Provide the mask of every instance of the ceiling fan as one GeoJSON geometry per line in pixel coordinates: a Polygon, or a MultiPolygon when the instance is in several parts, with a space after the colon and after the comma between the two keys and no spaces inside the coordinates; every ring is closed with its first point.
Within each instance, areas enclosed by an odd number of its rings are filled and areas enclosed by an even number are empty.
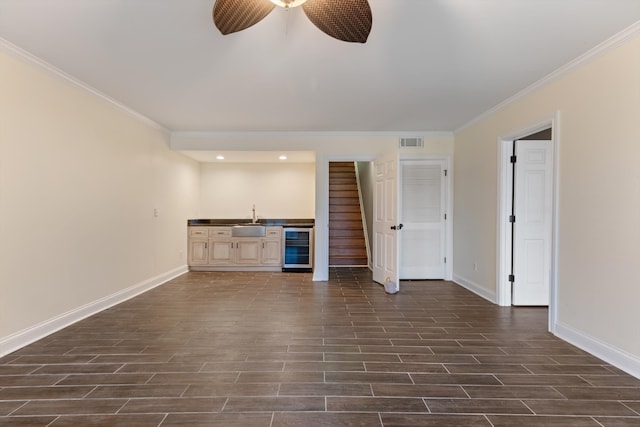
{"type": "Polygon", "coordinates": [[[222,34],[225,35],[243,30],[254,25],[266,17],[277,5],[286,9],[301,6],[309,20],[318,28],[328,35],[342,41],[351,42],[365,43],[371,30],[372,22],[372,14],[370,6],[367,0],[216,0],[213,10],[213,21],[222,34]]]}

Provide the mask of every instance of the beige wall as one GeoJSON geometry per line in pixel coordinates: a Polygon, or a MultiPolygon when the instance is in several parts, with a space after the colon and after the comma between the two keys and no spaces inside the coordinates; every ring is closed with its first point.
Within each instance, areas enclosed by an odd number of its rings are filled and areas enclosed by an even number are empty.
{"type": "Polygon", "coordinates": [[[256,206],[256,214],[261,218],[315,218],[315,165],[311,163],[283,163],[207,163],[201,165],[201,202],[200,217],[205,218],[239,218],[252,219],[252,205],[256,206]]]}
{"type": "Polygon", "coordinates": [[[454,137],[453,133],[436,133],[423,136],[424,146],[421,148],[406,148],[400,149],[401,158],[414,156],[428,156],[441,155],[452,156],[454,153],[454,137]]]}
{"type": "Polygon", "coordinates": [[[10,336],[186,265],[186,219],[196,213],[199,195],[199,164],[169,150],[167,134],[95,95],[14,56],[0,51],[0,244],[0,346],[10,336]]]}
{"type": "Polygon", "coordinates": [[[637,307],[640,296],[638,269],[640,252],[640,132],[640,35],[601,55],[593,58],[585,64],[458,132],[455,137],[455,201],[454,274],[468,279],[490,293],[496,293],[496,244],[498,139],[529,126],[558,111],[559,123],[556,129],[559,148],[559,183],[557,276],[558,282],[557,326],[566,333],[597,346],[601,345],[629,359],[636,367],[640,366],[640,312],[637,307]],[[472,267],[476,261],[480,267],[476,272],[472,267]]]}

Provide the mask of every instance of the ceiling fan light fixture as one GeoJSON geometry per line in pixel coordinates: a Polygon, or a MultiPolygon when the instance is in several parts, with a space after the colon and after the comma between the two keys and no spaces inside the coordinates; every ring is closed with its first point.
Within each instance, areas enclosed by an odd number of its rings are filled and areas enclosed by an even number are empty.
{"type": "Polygon", "coordinates": [[[271,2],[277,6],[279,6],[287,9],[289,8],[296,7],[300,6],[306,2],[308,0],[270,0],[271,2]]]}
{"type": "Polygon", "coordinates": [[[248,28],[258,23],[277,7],[288,9],[301,6],[306,16],[319,30],[336,39],[347,42],[366,43],[372,27],[372,12],[368,0],[216,0],[213,9],[213,22],[223,35],[234,33],[248,28]]]}

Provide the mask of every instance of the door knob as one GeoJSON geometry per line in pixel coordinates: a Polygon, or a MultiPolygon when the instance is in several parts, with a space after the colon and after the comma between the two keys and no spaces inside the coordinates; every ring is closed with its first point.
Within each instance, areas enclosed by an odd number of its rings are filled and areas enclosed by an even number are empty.
{"type": "Polygon", "coordinates": [[[399,225],[396,226],[396,225],[390,227],[391,230],[401,230],[403,228],[403,224],[399,224],[399,225]]]}

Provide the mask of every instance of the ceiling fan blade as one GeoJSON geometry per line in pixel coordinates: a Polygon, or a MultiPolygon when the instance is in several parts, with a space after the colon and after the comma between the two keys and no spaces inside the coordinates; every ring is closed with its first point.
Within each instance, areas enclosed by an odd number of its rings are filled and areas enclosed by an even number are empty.
{"type": "Polygon", "coordinates": [[[216,26],[220,31],[224,35],[240,31],[250,27],[265,18],[276,6],[269,0],[216,0],[213,10],[213,20],[216,26]]]}
{"type": "Polygon", "coordinates": [[[328,35],[342,41],[365,43],[371,30],[372,24],[372,14],[370,6],[367,0],[309,0],[301,6],[311,22],[322,31],[328,35]]]}

